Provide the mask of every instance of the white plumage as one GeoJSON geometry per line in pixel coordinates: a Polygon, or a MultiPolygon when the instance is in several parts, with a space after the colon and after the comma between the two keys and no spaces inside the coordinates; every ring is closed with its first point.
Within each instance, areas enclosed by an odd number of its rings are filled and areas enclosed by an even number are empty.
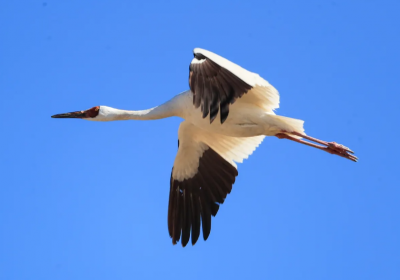
{"type": "Polygon", "coordinates": [[[236,163],[242,163],[245,158],[246,160],[261,143],[265,136],[263,135],[248,137],[233,137],[207,131],[197,127],[188,121],[183,121],[180,125],[178,132],[178,138],[180,142],[179,149],[174,162],[173,178],[179,181],[192,178],[197,172],[199,163],[199,159],[202,155],[209,147],[219,154],[228,162],[237,169],[236,163]]]}
{"type": "Polygon", "coordinates": [[[240,163],[255,151],[266,136],[275,136],[299,142],[357,162],[351,150],[334,142],[327,142],[304,135],[303,121],[296,119],[275,115],[274,110],[279,107],[279,95],[276,89],[257,74],[249,71],[218,55],[206,50],[195,48],[194,57],[190,65],[189,81],[190,89],[176,96],[169,101],[157,107],[140,111],[121,110],[105,106],[97,106],[85,111],[81,111],[51,116],[55,118],[79,118],[94,121],[137,120],[152,120],[175,116],[184,118],[178,130],[179,147],[171,175],[169,207],[168,212],[168,229],[174,244],[181,239],[183,247],[187,244],[191,235],[193,245],[197,242],[202,226],[204,239],[208,239],[211,229],[211,217],[217,214],[219,207],[230,192],[236,176],[238,175],[236,163],[240,163]],[[302,138],[321,144],[322,146],[303,140],[302,138]]]}

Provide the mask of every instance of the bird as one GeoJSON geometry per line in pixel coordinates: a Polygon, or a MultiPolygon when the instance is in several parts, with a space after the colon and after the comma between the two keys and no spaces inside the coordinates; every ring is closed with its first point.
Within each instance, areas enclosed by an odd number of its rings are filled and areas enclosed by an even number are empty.
{"type": "Polygon", "coordinates": [[[272,136],[297,142],[356,162],[358,159],[352,150],[338,143],[323,141],[306,135],[302,120],[276,115],[275,110],[279,108],[280,96],[278,92],[267,80],[212,52],[196,47],[193,51],[194,57],[189,66],[189,90],[182,92],[160,106],[141,111],[123,110],[105,106],[96,106],[86,110],[53,115],[52,118],[77,118],[91,121],[154,120],[176,116],[182,118],[178,131],[178,149],[171,173],[168,209],[168,231],[173,244],[181,243],[184,248],[191,241],[192,245],[196,244],[202,231],[204,240],[208,240],[211,230],[211,221],[230,192],[238,174],[237,165],[250,156],[261,143],[266,136],[272,136]]]}

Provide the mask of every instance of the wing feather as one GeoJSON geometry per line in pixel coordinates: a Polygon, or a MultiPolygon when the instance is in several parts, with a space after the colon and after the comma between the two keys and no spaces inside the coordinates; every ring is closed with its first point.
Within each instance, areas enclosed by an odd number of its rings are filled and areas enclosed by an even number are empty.
{"type": "Polygon", "coordinates": [[[189,69],[189,84],[190,88],[193,93],[193,105],[197,108],[201,107],[202,117],[204,118],[210,115],[210,124],[214,121],[220,110],[220,120],[222,124],[229,115],[229,106],[233,104],[239,99],[256,105],[269,112],[279,107],[279,94],[275,88],[257,74],[251,72],[216,54],[206,50],[196,48],[194,51],[194,58],[191,63],[189,69]]]}
{"type": "Polygon", "coordinates": [[[200,223],[203,230],[203,239],[207,239],[211,230],[211,217],[217,214],[220,204],[224,203],[227,196],[230,192],[238,174],[235,161],[239,162],[248,157],[261,142],[264,137],[238,138],[225,136],[208,132],[201,129],[184,120],[180,125],[179,132],[178,150],[171,176],[168,212],[168,229],[174,245],[181,239],[182,246],[186,246],[191,236],[193,246],[197,241],[200,234],[200,223]]]}

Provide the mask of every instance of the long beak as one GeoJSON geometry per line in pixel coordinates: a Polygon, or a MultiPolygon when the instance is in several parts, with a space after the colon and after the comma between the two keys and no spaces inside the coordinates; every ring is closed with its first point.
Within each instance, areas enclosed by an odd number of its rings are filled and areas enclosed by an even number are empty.
{"type": "Polygon", "coordinates": [[[74,112],[65,113],[61,114],[57,114],[50,117],[54,118],[85,118],[86,116],[86,111],[76,111],[74,112]]]}

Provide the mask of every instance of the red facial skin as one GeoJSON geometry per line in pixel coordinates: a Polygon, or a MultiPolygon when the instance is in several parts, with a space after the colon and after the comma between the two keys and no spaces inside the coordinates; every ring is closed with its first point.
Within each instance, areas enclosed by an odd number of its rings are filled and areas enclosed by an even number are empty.
{"type": "Polygon", "coordinates": [[[97,116],[99,114],[100,106],[96,106],[92,108],[85,111],[85,117],[88,118],[93,118],[97,116]]]}

